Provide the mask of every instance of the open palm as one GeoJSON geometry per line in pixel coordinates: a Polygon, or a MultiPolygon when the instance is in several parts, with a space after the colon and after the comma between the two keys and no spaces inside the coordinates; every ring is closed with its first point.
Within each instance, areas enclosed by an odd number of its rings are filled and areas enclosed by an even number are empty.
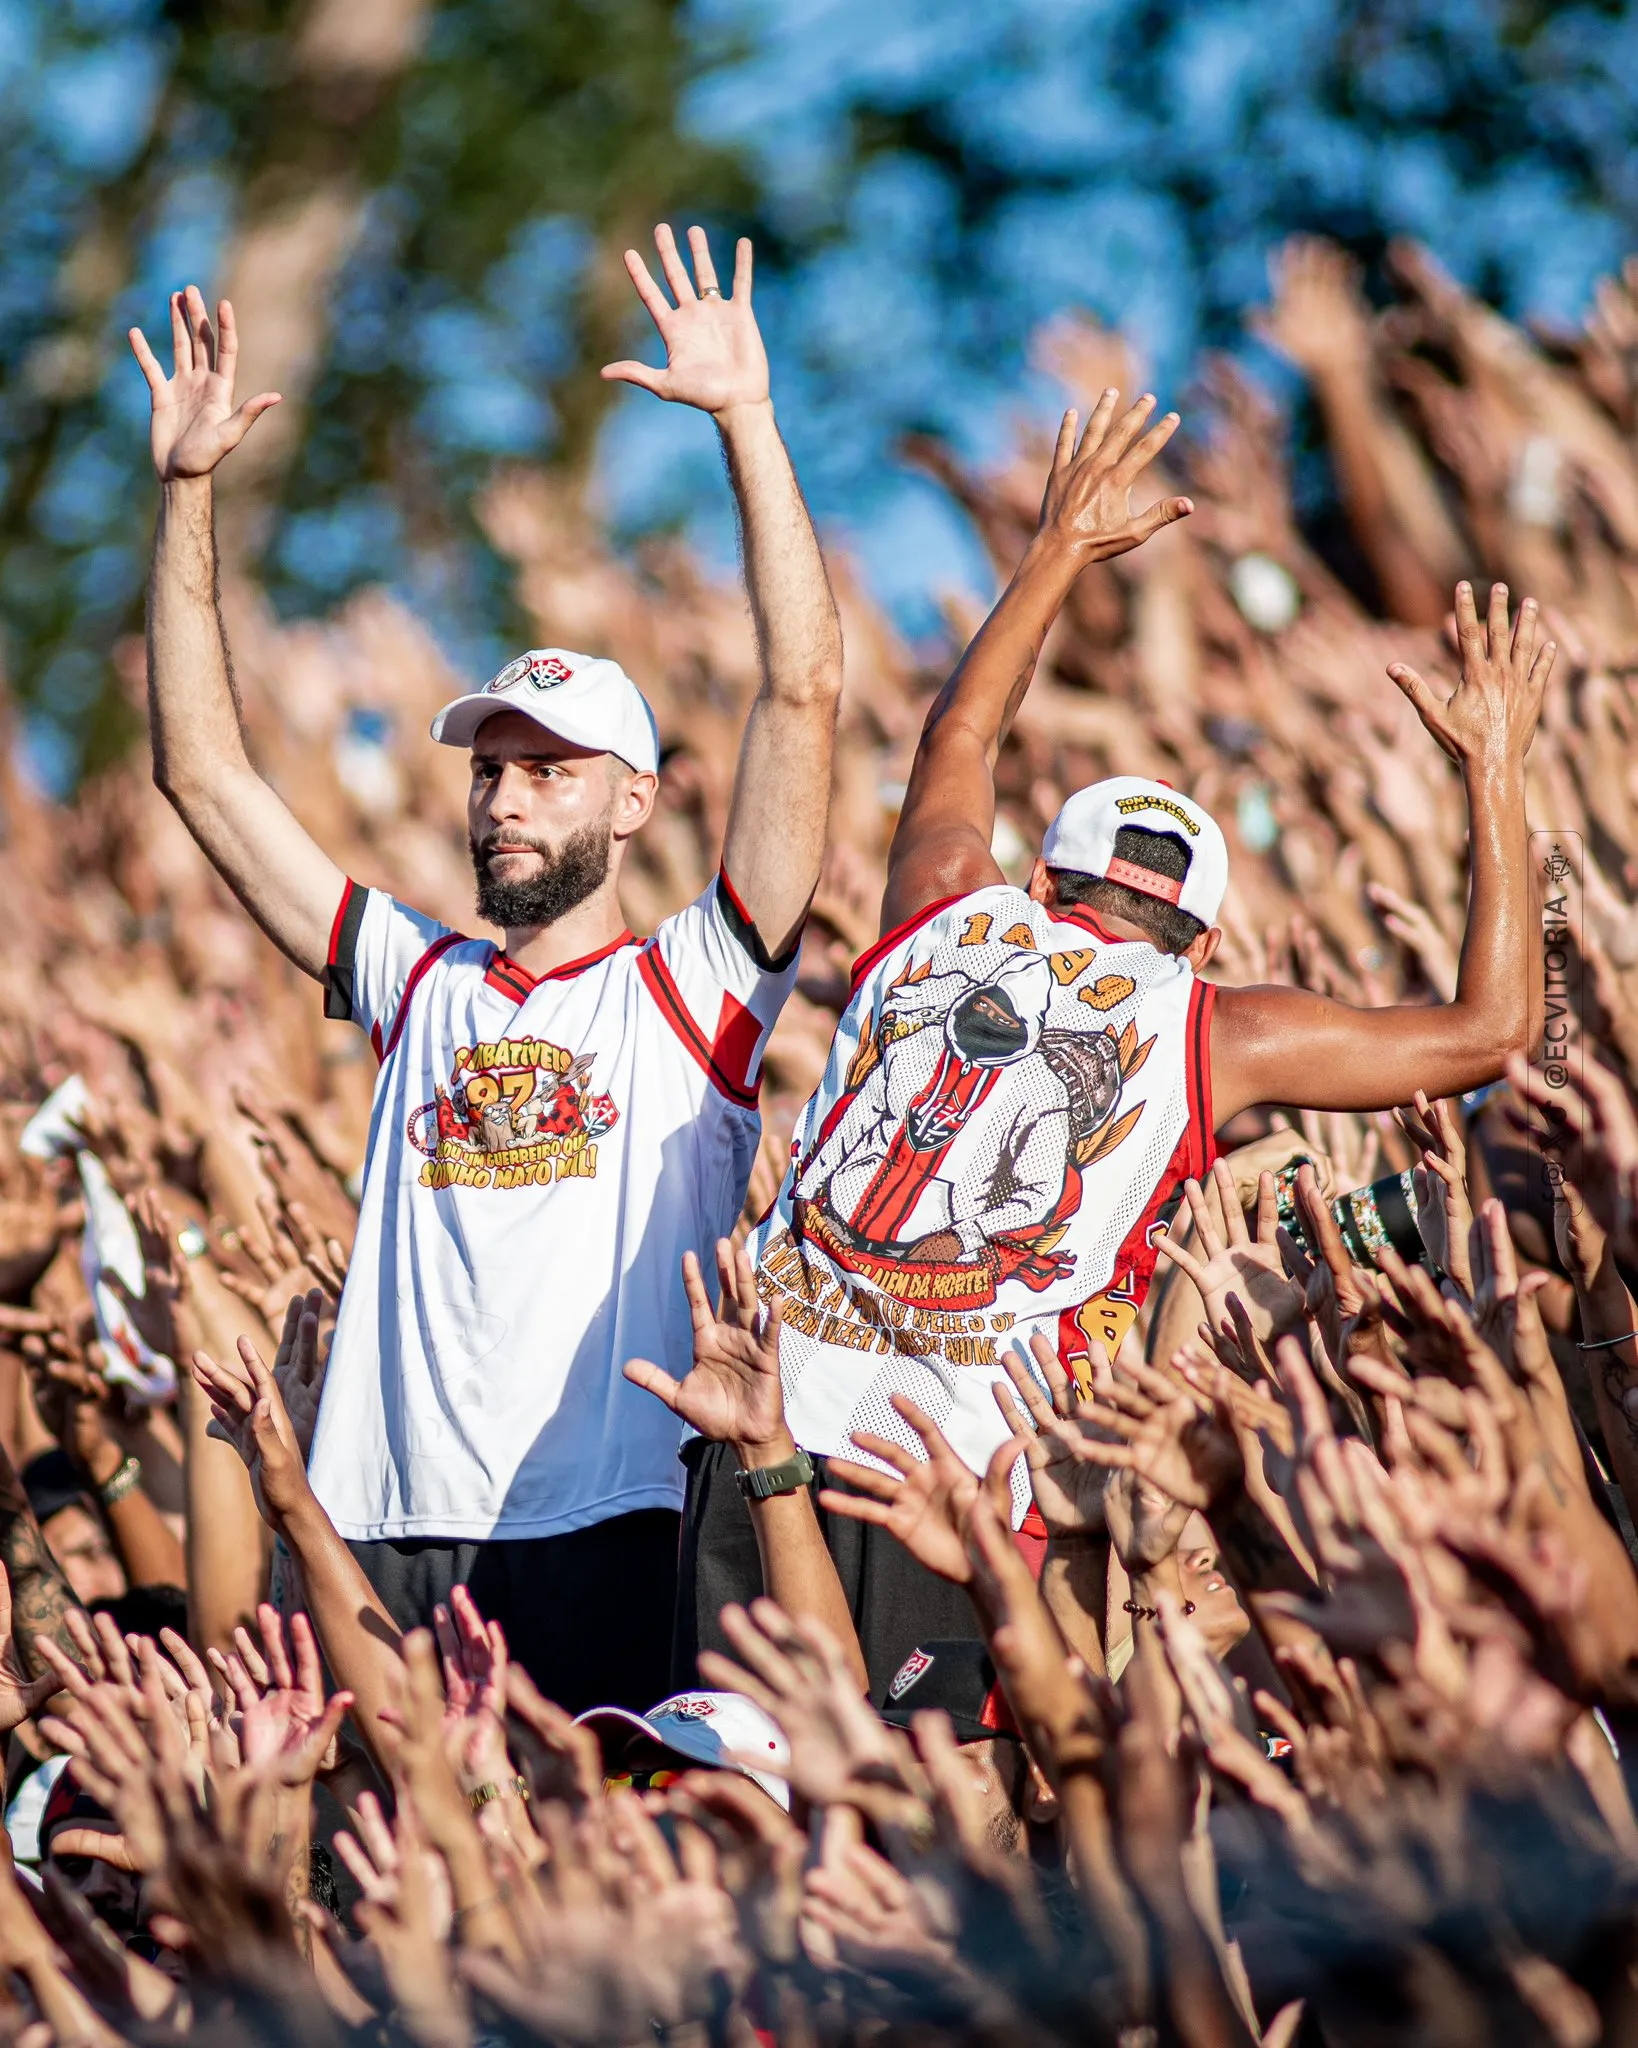
{"type": "Polygon", "coordinates": [[[683,1256],[683,1278],[693,1324],[693,1367],[681,1382],[648,1360],[632,1360],[623,1368],[626,1379],[652,1393],[700,1435],[713,1441],[760,1447],[776,1441],[785,1427],[779,1371],[779,1316],[777,1304],[764,1315],[759,1308],[752,1268],[746,1254],[723,1239],[716,1249],[721,1298],[719,1311],[711,1309],[697,1258],[690,1252],[683,1256]]]}
{"type": "Polygon", "coordinates": [[[156,470],[162,482],[207,476],[240,442],[259,415],[280,402],[279,394],[263,392],[235,408],[233,398],[239,344],[230,303],[219,301],[217,325],[214,329],[198,288],[191,286],[170,298],[175,369],[167,379],[141,330],[130,329],[128,338],[152,394],[151,449],[156,470]]]}
{"type": "Polygon", "coordinates": [[[605,380],[631,382],[669,401],[691,405],[716,416],[736,406],[762,403],[769,398],[769,364],[751,305],[752,251],[748,239],[738,241],[732,295],[725,297],[719,288],[706,237],[698,226],[687,231],[696,276],[691,281],[669,226],[662,224],[654,232],[664,276],[678,303],[672,307],[636,250],[625,251],[626,268],[667,349],[667,364],[663,371],[630,359],[610,364],[601,371],[605,380]]]}
{"type": "Polygon", "coordinates": [[[905,1395],[892,1394],[890,1404],[921,1440],[926,1456],[918,1459],[902,1445],[871,1432],[854,1431],[851,1441],[879,1464],[869,1466],[832,1456],[826,1462],[826,1480],[843,1482],[849,1493],[828,1484],[818,1498],[827,1513],[884,1527],[922,1566],[955,1584],[969,1584],[974,1574],[967,1547],[967,1524],[975,1501],[984,1490],[997,1514],[1010,1523],[1010,1473],[1030,1438],[1027,1430],[999,1447],[982,1482],[957,1453],[930,1417],[905,1395]]]}

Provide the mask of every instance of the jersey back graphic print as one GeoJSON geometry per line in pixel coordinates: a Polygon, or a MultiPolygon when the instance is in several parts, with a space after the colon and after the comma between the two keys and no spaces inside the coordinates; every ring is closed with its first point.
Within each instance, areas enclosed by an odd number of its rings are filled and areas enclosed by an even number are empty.
{"type": "MultiPolygon", "coordinates": [[[[783,1305],[782,1374],[792,1433],[811,1454],[858,1456],[850,1433],[865,1429],[921,1449],[888,1402],[896,1391],[916,1400],[978,1471],[1007,1433],[991,1391],[1008,1350],[1028,1358],[1028,1338],[1044,1330],[1069,1354],[1090,1334],[1116,1344],[1143,1297],[1156,1258],[1149,1240],[1161,1206],[1186,1175],[1203,1173],[1212,1154],[1207,1043],[1211,991],[1182,959],[1108,935],[1087,911],[1049,913],[1020,890],[997,885],[937,907],[861,960],[823,1081],[800,1121],[784,1186],[751,1242],[761,1299],[783,1305]]],[[[1014,1481],[1020,1512],[1028,1490],[1021,1465],[1014,1481]]]]}

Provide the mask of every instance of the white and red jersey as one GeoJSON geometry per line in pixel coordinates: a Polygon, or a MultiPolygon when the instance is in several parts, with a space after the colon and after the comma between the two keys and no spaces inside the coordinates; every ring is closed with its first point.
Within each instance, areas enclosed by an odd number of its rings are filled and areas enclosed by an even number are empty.
{"type": "Polygon", "coordinates": [[[706,1265],[741,1208],[760,1133],[757,1097],[763,1046],[794,979],[795,957],[769,964],[724,876],[644,944],[631,935],[537,980],[487,942],[454,932],[383,894],[348,884],[332,934],[326,1008],[367,1031],[380,1057],[357,1234],[310,1459],[314,1488],[342,1535],[353,1539],[527,1537],[559,1533],[640,1508],[681,1505],[680,1426],[663,1405],[622,1378],[625,1361],[645,1356],[681,1378],[692,1364],[691,1324],[680,1276],[681,1253],[692,1248],[706,1265]]]}
{"type": "MultiPolygon", "coordinates": [[[[1113,939],[1085,909],[1050,913],[1018,889],[996,885],[936,906],[883,940],[860,960],[823,1081],[800,1121],[784,1186],[750,1243],[762,1299],[783,1304],[782,1371],[788,1420],[798,1443],[813,1454],[858,1457],[851,1432],[866,1429],[920,1451],[919,1442],[889,1406],[890,1394],[905,1393],[936,1420],[960,1454],[979,1472],[1007,1433],[990,1388],[1006,1378],[1000,1359],[1045,1331],[1068,1357],[1093,1333],[1114,1346],[1141,1301],[1156,1261],[1150,1240],[1161,1208],[1186,1175],[1203,1175],[1213,1154],[1208,1050],[1212,991],[1185,962],[1144,942],[1113,939]]],[[[1028,1485],[1020,1466],[1014,1492],[1021,1513],[1028,1485]]]]}

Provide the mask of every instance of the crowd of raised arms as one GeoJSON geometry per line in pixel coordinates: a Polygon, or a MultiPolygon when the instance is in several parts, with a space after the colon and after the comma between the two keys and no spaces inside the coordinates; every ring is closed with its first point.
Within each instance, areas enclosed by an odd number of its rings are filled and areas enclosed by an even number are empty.
{"type": "Polygon", "coordinates": [[[490,680],[457,677],[407,611],[373,593],[324,624],[280,625],[214,523],[213,478],[276,395],[236,393],[232,308],[178,292],[166,364],[138,331],[160,501],[145,641],[113,650],[152,741],[56,804],[0,753],[0,1732],[0,2035],[13,2042],[749,2043],[1638,2044],[1638,264],[1602,284],[1582,332],[1525,334],[1404,247],[1382,312],[1328,243],[1277,251],[1258,332],[1308,380],[1342,508],[1325,564],[1299,531],[1278,414],[1233,362],[1205,368],[1176,439],[1114,337],[1067,322],[1038,351],[1076,409],[982,477],[931,444],[911,451],[969,510],[1005,587],[987,621],[950,599],[955,672],[932,675],[817,542],[775,422],[745,243],[725,286],[702,232],[625,261],[666,357],[605,370],[715,424],[739,518],[743,589],[664,543],[622,561],[545,475],[501,475],[476,507],[536,643],[490,680]]]}

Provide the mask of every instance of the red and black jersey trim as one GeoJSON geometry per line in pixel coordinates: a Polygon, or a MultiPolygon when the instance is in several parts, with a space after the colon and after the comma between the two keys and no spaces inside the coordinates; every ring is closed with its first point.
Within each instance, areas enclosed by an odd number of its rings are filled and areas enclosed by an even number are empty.
{"type": "Polygon", "coordinates": [[[485,973],[485,984],[519,1005],[540,986],[552,982],[572,978],[623,948],[639,943],[634,934],[627,930],[607,944],[539,976],[534,975],[503,953],[496,950],[485,973]]]}
{"type": "Polygon", "coordinates": [[[739,1083],[718,1063],[713,1046],[689,1011],[674,978],[654,940],[644,945],[638,959],[638,971],[664,1017],[683,1045],[717,1090],[737,1106],[755,1109],[759,1090],[739,1083]]]}
{"type": "Polygon", "coordinates": [[[1077,904],[1054,908],[1050,914],[1057,920],[1071,922],[1082,926],[1103,942],[1109,944],[1128,944],[1134,941],[1120,939],[1106,928],[1091,908],[1085,905],[1077,904]]]}
{"type": "Polygon", "coordinates": [[[860,956],[854,965],[850,985],[850,995],[856,993],[865,978],[883,958],[907,937],[930,921],[943,910],[972,892],[962,892],[932,902],[885,934],[860,956]]]}
{"type": "Polygon", "coordinates": [[[1191,1128],[1198,1134],[1196,1176],[1202,1179],[1216,1156],[1211,1079],[1211,1028],[1216,992],[1215,986],[1197,979],[1190,993],[1185,1042],[1185,1060],[1191,1128]]]}
{"type": "Polygon", "coordinates": [[[331,929],[322,981],[324,992],[324,1016],[331,1020],[352,1021],[355,1015],[354,992],[356,946],[363,915],[368,902],[368,891],[347,878],[331,929]]]}
{"type": "Polygon", "coordinates": [[[406,979],[389,1034],[378,1050],[383,1061],[391,1056],[400,1038],[414,991],[433,965],[455,946],[470,942],[465,934],[449,931],[425,951],[415,963],[406,979]]]}
{"type": "Polygon", "coordinates": [[[730,881],[725,870],[719,870],[716,885],[716,898],[719,911],[732,936],[763,973],[782,974],[793,964],[799,952],[807,915],[806,909],[790,944],[777,957],[770,953],[749,912],[730,881]]]}

